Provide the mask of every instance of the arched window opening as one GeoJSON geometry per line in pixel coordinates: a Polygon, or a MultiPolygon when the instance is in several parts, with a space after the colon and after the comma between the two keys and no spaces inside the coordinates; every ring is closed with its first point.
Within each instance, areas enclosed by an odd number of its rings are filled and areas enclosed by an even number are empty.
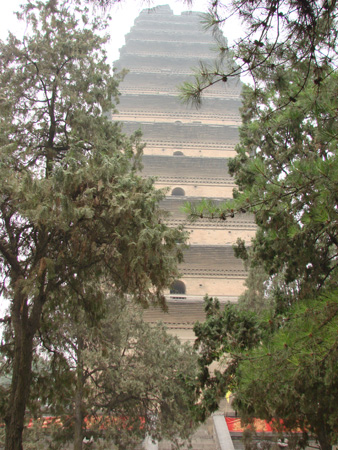
{"type": "Polygon", "coordinates": [[[185,196],[185,192],[182,188],[178,187],[177,187],[172,190],[171,195],[176,196],[185,196]]]}
{"type": "Polygon", "coordinates": [[[170,294],[175,294],[173,295],[182,294],[186,294],[186,288],[185,284],[181,281],[179,280],[177,280],[173,282],[170,288],[170,294]]]}
{"type": "Polygon", "coordinates": [[[178,156],[183,156],[184,155],[182,151],[175,151],[173,154],[173,155],[178,156]]]}

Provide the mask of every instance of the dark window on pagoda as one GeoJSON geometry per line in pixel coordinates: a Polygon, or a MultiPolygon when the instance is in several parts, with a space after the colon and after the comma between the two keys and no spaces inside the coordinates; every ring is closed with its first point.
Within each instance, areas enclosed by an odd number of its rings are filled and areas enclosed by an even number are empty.
{"type": "Polygon", "coordinates": [[[181,281],[179,280],[175,280],[177,281],[174,281],[170,288],[170,294],[186,294],[186,288],[185,284],[181,281]]]}
{"type": "Polygon", "coordinates": [[[182,188],[178,187],[177,187],[172,190],[171,195],[176,196],[185,196],[185,192],[182,188]]]}

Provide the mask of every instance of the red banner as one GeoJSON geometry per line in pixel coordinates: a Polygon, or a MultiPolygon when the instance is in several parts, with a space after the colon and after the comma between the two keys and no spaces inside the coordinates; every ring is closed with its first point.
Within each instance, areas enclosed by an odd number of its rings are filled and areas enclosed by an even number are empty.
{"type": "MultiPolygon", "coordinates": [[[[242,426],[240,418],[225,417],[225,420],[228,427],[229,432],[242,432],[247,429],[247,430],[251,430],[259,433],[270,432],[275,432],[277,428],[282,429],[282,431],[288,431],[285,429],[283,430],[283,422],[281,419],[277,427],[276,421],[273,420],[269,422],[259,419],[252,419],[252,423],[248,424],[249,425],[242,426]]],[[[294,430],[288,430],[294,433],[298,433],[302,431],[299,428],[294,430]]]]}
{"type": "Polygon", "coordinates": [[[229,432],[242,432],[246,429],[251,429],[256,431],[257,432],[272,432],[273,430],[270,424],[264,420],[258,419],[253,419],[253,423],[249,425],[243,426],[241,424],[241,419],[239,418],[235,418],[225,417],[226,422],[229,430],[229,432]]]}

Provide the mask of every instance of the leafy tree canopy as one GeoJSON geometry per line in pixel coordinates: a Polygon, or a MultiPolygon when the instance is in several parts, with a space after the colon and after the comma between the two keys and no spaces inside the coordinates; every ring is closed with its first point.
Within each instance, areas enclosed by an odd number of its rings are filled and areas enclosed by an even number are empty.
{"type": "Polygon", "coordinates": [[[158,440],[167,439],[178,446],[189,437],[196,425],[192,406],[194,397],[192,390],[187,388],[197,376],[196,354],[189,345],[181,345],[177,338],[169,335],[161,324],[151,326],[142,320],[142,309],[126,298],[107,294],[104,304],[102,318],[93,322],[75,300],[67,305],[61,305],[58,311],[44,318],[36,344],[37,350],[34,361],[31,394],[28,405],[31,417],[38,418],[44,415],[55,416],[64,426],[51,426],[46,429],[38,426],[38,420],[33,421],[34,427],[26,431],[24,441],[27,446],[36,438],[43,447],[51,438],[55,449],[63,449],[67,442],[74,441],[74,449],[82,449],[84,438],[93,440],[92,448],[98,448],[105,443],[105,447],[114,445],[118,448],[135,448],[147,435],[158,440]]]}
{"type": "Polygon", "coordinates": [[[195,387],[198,394],[197,410],[201,418],[217,409],[219,400],[223,398],[228,390],[232,391],[234,398],[233,405],[245,423],[250,423],[255,416],[272,422],[277,432],[290,433],[296,430],[302,430],[302,435],[297,439],[299,447],[306,445],[310,436],[319,442],[321,449],[330,450],[338,440],[337,417],[337,341],[337,290],[314,299],[299,302],[284,314],[268,314],[260,317],[256,314],[229,304],[222,311],[217,300],[206,299],[207,320],[202,324],[196,323],[195,330],[197,337],[196,344],[200,352],[199,361],[201,368],[199,377],[195,387]],[[217,370],[211,365],[218,362],[217,370]]]}
{"type": "Polygon", "coordinates": [[[246,324],[246,309],[227,306],[235,320],[232,329],[217,311],[207,320],[201,336],[212,358],[201,362],[206,376],[200,386],[206,407],[215,408],[217,399],[230,387],[237,397],[235,405],[245,421],[254,417],[283,419],[288,429],[299,427],[306,433],[313,434],[323,449],[330,449],[337,437],[335,400],[337,393],[335,370],[336,328],[335,321],[337,270],[337,164],[337,73],[328,66],[319,85],[315,81],[314,72],[304,81],[308,65],[299,63],[297,71],[285,66],[272,70],[261,67],[255,71],[265,88],[246,87],[244,91],[242,112],[243,124],[240,130],[240,143],[237,147],[237,155],[229,164],[230,172],[234,175],[237,186],[233,199],[218,208],[207,201],[189,210],[194,217],[202,215],[224,219],[235,214],[253,213],[257,224],[257,232],[248,249],[242,241],[237,244],[236,253],[245,259],[251,272],[247,283],[250,290],[242,301],[260,312],[247,327],[249,344],[257,326],[261,334],[256,350],[238,346],[229,353],[231,343],[236,341],[228,330],[239,329],[246,324]],[[206,371],[212,360],[218,360],[222,353],[227,364],[213,375],[206,371]],[[260,308],[252,302],[260,295],[260,308]],[[264,302],[270,305],[264,313],[264,302]],[[318,296],[328,291],[327,297],[318,296]]]}
{"type": "Polygon", "coordinates": [[[194,327],[196,337],[195,346],[199,353],[200,374],[196,384],[197,403],[196,408],[199,419],[204,421],[208,414],[217,409],[219,400],[223,398],[228,390],[233,390],[236,385],[236,371],[243,352],[244,356],[252,348],[259,344],[265,332],[260,326],[260,322],[254,313],[247,310],[241,310],[229,304],[222,308],[218,300],[206,296],[205,301],[206,322],[201,323],[197,322],[194,327]],[[217,362],[217,368],[214,367],[217,362]]]}
{"type": "MultiPolygon", "coordinates": [[[[237,156],[230,162],[229,167],[238,187],[234,194],[235,199],[212,211],[213,215],[225,219],[232,214],[250,212],[254,214],[258,229],[250,254],[251,264],[262,265],[268,275],[281,277],[288,284],[296,282],[300,296],[305,296],[323,286],[336,283],[337,229],[337,200],[336,196],[337,172],[336,150],[337,142],[337,74],[329,67],[319,90],[310,78],[295,102],[289,101],[288,107],[280,108],[290,98],[290,89],[297,91],[303,75],[286,68],[280,68],[278,72],[261,71],[261,78],[265,78],[266,88],[259,91],[247,86],[243,95],[243,106],[242,110],[243,124],[240,130],[240,143],[237,147],[237,156]],[[280,71],[288,83],[277,84],[280,71]]],[[[237,249],[241,256],[248,257],[241,243],[237,249]]],[[[192,207],[190,213],[196,217],[201,213],[192,207]]],[[[202,213],[206,216],[211,213],[206,206],[202,213]]]]}
{"type": "Polygon", "coordinates": [[[316,300],[302,302],[290,311],[287,319],[270,340],[264,340],[264,344],[251,351],[248,359],[240,363],[237,377],[239,381],[236,389],[234,405],[240,412],[244,420],[257,417],[269,420],[275,419],[275,426],[281,430],[294,430],[299,427],[304,433],[305,443],[310,433],[316,437],[322,449],[330,449],[338,438],[338,411],[336,402],[338,391],[337,366],[337,321],[338,315],[337,290],[316,300]],[[278,423],[282,419],[283,427],[278,423]]]}
{"type": "Polygon", "coordinates": [[[10,398],[4,418],[7,432],[6,449],[22,449],[21,436],[31,377],[34,338],[40,326],[45,305],[57,312],[59,304],[75,297],[92,316],[99,315],[103,297],[101,286],[107,282],[116,293],[128,293],[140,303],[164,302],[163,291],[177,275],[177,262],[182,258],[182,250],[178,244],[184,242],[185,236],[180,229],[169,229],[163,222],[158,203],[164,194],[154,189],[152,181],[141,178],[138,172],[142,150],[138,133],[128,139],[121,131],[120,124],[109,121],[105,114],[114,108],[113,101],[117,96],[117,78],[113,77],[103,49],[107,37],[99,36],[105,26],[103,18],[90,20],[86,11],[68,1],[54,1],[46,2],[28,2],[20,16],[27,21],[27,33],[21,43],[11,33],[6,43],[1,42],[0,83],[0,222],[0,251],[1,293],[10,301],[9,318],[12,328],[12,378],[10,398]]]}

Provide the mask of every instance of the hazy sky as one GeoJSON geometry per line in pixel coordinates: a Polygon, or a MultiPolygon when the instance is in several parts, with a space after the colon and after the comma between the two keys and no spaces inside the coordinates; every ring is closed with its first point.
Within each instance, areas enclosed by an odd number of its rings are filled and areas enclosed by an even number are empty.
{"type": "MultiPolygon", "coordinates": [[[[124,37],[133,25],[135,19],[139,14],[141,10],[148,7],[148,5],[152,7],[158,5],[169,4],[175,14],[179,14],[183,11],[189,10],[206,12],[207,8],[207,0],[193,0],[193,6],[189,7],[185,5],[183,0],[155,0],[151,1],[131,0],[123,0],[111,7],[110,14],[112,17],[110,29],[111,40],[108,49],[109,58],[111,62],[118,59],[119,55],[118,51],[124,43],[124,37]]],[[[0,39],[5,40],[9,30],[16,35],[21,35],[24,31],[24,25],[17,21],[13,12],[19,10],[19,7],[25,0],[12,0],[8,1],[0,0],[1,4],[0,9],[0,39]]],[[[225,34],[231,41],[231,38],[238,38],[240,34],[240,27],[238,23],[232,22],[226,26],[225,34]]],[[[98,9],[97,14],[103,14],[98,9]]]]}

